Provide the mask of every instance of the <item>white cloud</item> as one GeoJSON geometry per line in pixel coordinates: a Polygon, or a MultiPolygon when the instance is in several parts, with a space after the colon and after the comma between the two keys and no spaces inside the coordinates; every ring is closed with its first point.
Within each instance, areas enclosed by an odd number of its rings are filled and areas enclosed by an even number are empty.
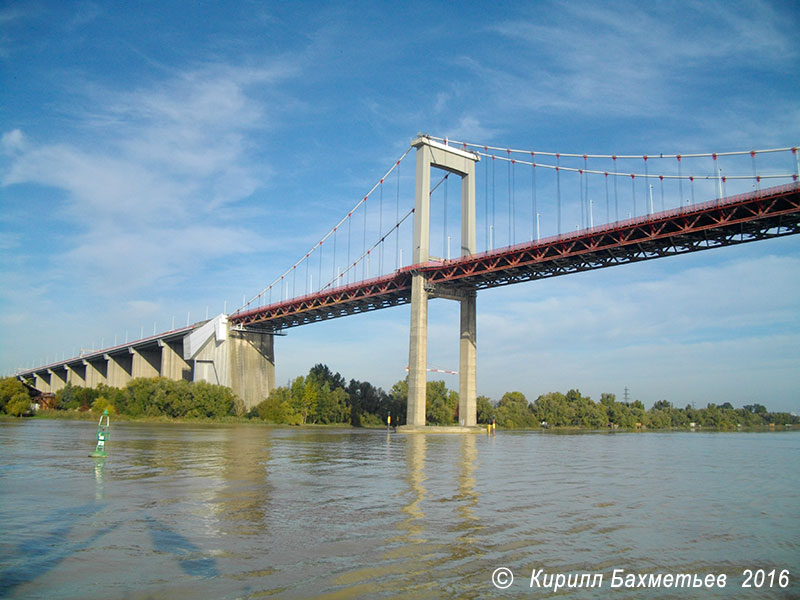
{"type": "Polygon", "coordinates": [[[496,129],[489,127],[484,124],[476,117],[472,115],[462,115],[456,124],[451,127],[446,127],[447,134],[453,139],[463,141],[486,140],[493,139],[497,133],[496,129]]]}
{"type": "Polygon", "coordinates": [[[217,65],[188,72],[146,88],[130,91],[91,90],[88,105],[106,107],[83,115],[77,136],[69,143],[35,143],[17,129],[3,134],[2,147],[12,157],[1,181],[6,188],[27,182],[66,191],[66,200],[59,207],[53,201],[50,214],[42,218],[66,219],[72,227],[62,231],[69,249],[54,259],[52,276],[89,284],[95,292],[112,295],[128,294],[157,282],[175,282],[202,273],[205,263],[222,257],[265,249],[266,241],[248,231],[246,225],[232,224],[224,209],[244,199],[265,183],[269,168],[254,164],[250,156],[250,135],[267,131],[271,125],[266,102],[255,97],[253,87],[273,84],[291,74],[290,66],[253,69],[217,65]]]}
{"type": "Polygon", "coordinates": [[[19,129],[16,129],[11,131],[4,133],[0,139],[0,148],[2,148],[3,152],[7,154],[12,154],[24,150],[26,146],[25,136],[23,134],[19,129]]]}
{"type": "Polygon", "coordinates": [[[587,3],[553,4],[553,14],[544,22],[538,19],[507,21],[491,26],[489,30],[516,44],[516,52],[503,63],[486,61],[480,58],[462,58],[460,64],[482,79],[500,105],[517,108],[610,116],[646,116],[673,111],[683,103],[685,94],[696,94],[711,83],[720,83],[736,67],[763,67],[768,63],[777,77],[791,66],[798,53],[798,45],[793,32],[768,4],[758,2],[743,4],[698,2],[657,6],[628,3],[605,4],[587,3]]]}

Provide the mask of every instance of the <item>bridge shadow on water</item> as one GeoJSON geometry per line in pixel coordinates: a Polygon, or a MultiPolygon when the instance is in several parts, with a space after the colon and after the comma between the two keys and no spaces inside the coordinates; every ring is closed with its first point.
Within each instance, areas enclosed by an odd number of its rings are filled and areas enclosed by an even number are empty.
{"type": "Polygon", "coordinates": [[[219,575],[216,560],[203,555],[203,550],[185,537],[162,522],[155,519],[148,519],[147,523],[155,552],[174,555],[180,567],[186,574],[197,577],[211,578],[219,575]]]}
{"type": "MultiPolygon", "coordinates": [[[[118,523],[95,530],[89,535],[81,539],[71,540],[70,537],[76,537],[76,530],[80,530],[79,520],[91,517],[105,508],[106,503],[93,502],[80,506],[54,510],[39,520],[39,524],[58,523],[63,524],[44,534],[24,539],[11,552],[11,556],[24,556],[27,560],[0,572],[0,597],[7,597],[19,586],[32,582],[50,572],[66,559],[92,546],[101,538],[118,527],[118,523]]],[[[40,527],[34,525],[34,529],[47,529],[47,524],[40,527]]]]}

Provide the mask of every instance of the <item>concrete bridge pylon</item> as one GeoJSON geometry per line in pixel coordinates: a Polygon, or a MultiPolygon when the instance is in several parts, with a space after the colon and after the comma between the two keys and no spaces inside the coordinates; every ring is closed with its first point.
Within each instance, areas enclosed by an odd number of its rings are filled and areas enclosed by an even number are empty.
{"type": "MultiPolygon", "coordinates": [[[[422,272],[412,272],[407,419],[407,427],[424,427],[426,422],[427,354],[427,327],[428,301],[431,296],[457,300],[460,304],[459,415],[459,426],[472,427],[477,425],[476,359],[476,291],[473,287],[431,286],[422,272]]],[[[450,146],[421,135],[410,143],[417,151],[413,248],[413,265],[425,264],[430,258],[430,188],[431,166],[461,176],[461,258],[476,253],[476,223],[475,164],[480,160],[477,154],[450,146]]]]}

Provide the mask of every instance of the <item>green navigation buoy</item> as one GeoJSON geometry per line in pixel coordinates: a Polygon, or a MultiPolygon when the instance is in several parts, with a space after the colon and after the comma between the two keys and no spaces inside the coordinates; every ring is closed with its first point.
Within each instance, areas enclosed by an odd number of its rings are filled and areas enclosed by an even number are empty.
{"type": "Polygon", "coordinates": [[[97,428],[97,442],[95,450],[88,456],[95,458],[104,458],[108,456],[105,450],[105,445],[108,438],[110,423],[108,410],[106,409],[101,416],[97,428]],[[103,423],[105,418],[105,424],[103,423]]]}

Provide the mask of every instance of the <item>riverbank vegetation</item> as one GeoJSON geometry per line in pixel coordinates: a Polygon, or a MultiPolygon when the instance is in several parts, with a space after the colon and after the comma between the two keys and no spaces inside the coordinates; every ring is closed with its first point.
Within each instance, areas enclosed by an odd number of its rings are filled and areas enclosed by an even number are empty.
{"type": "MultiPolygon", "coordinates": [[[[100,413],[104,410],[130,418],[148,418],[226,420],[238,418],[277,424],[300,425],[326,425],[339,424],[360,427],[384,427],[391,416],[391,425],[405,425],[407,389],[407,380],[397,381],[388,392],[365,381],[348,380],[319,363],[305,376],[300,376],[273,390],[269,397],[248,411],[229,388],[202,382],[174,381],[162,378],[137,378],[120,389],[99,384],[95,389],[68,385],[57,392],[51,402],[55,410],[100,413]]],[[[583,429],[673,429],[698,428],[720,430],[796,426],[800,425],[800,417],[785,413],[772,413],[756,402],[737,409],[727,402],[720,405],[709,403],[705,408],[696,408],[690,405],[680,408],[665,400],[658,401],[648,410],[641,401],[619,402],[613,394],[603,393],[598,402],[576,390],[569,390],[566,394],[559,392],[544,393],[531,402],[519,391],[507,392],[496,402],[482,395],[477,398],[477,417],[480,424],[495,422],[498,427],[510,429],[568,428],[583,429]]],[[[444,381],[429,381],[427,385],[427,423],[433,425],[458,425],[458,392],[448,389],[444,381]]],[[[0,379],[0,412],[16,416],[28,414],[32,401],[29,389],[14,377],[0,379]]]]}
{"type": "MultiPolygon", "coordinates": [[[[244,413],[243,405],[227,387],[200,382],[175,381],[164,378],[139,378],[131,380],[123,389],[101,384],[94,388],[67,385],[50,398],[52,410],[66,412],[88,412],[101,413],[107,409],[111,415],[119,414],[135,418],[144,417],[193,418],[217,419],[244,413]]],[[[36,398],[31,398],[26,387],[14,378],[5,378],[0,385],[0,408],[9,414],[25,414],[36,398]],[[25,394],[25,409],[17,413],[7,410],[13,401],[4,407],[11,385],[8,380],[17,382],[25,394]]],[[[20,396],[19,403],[23,404],[20,396]]]]}

